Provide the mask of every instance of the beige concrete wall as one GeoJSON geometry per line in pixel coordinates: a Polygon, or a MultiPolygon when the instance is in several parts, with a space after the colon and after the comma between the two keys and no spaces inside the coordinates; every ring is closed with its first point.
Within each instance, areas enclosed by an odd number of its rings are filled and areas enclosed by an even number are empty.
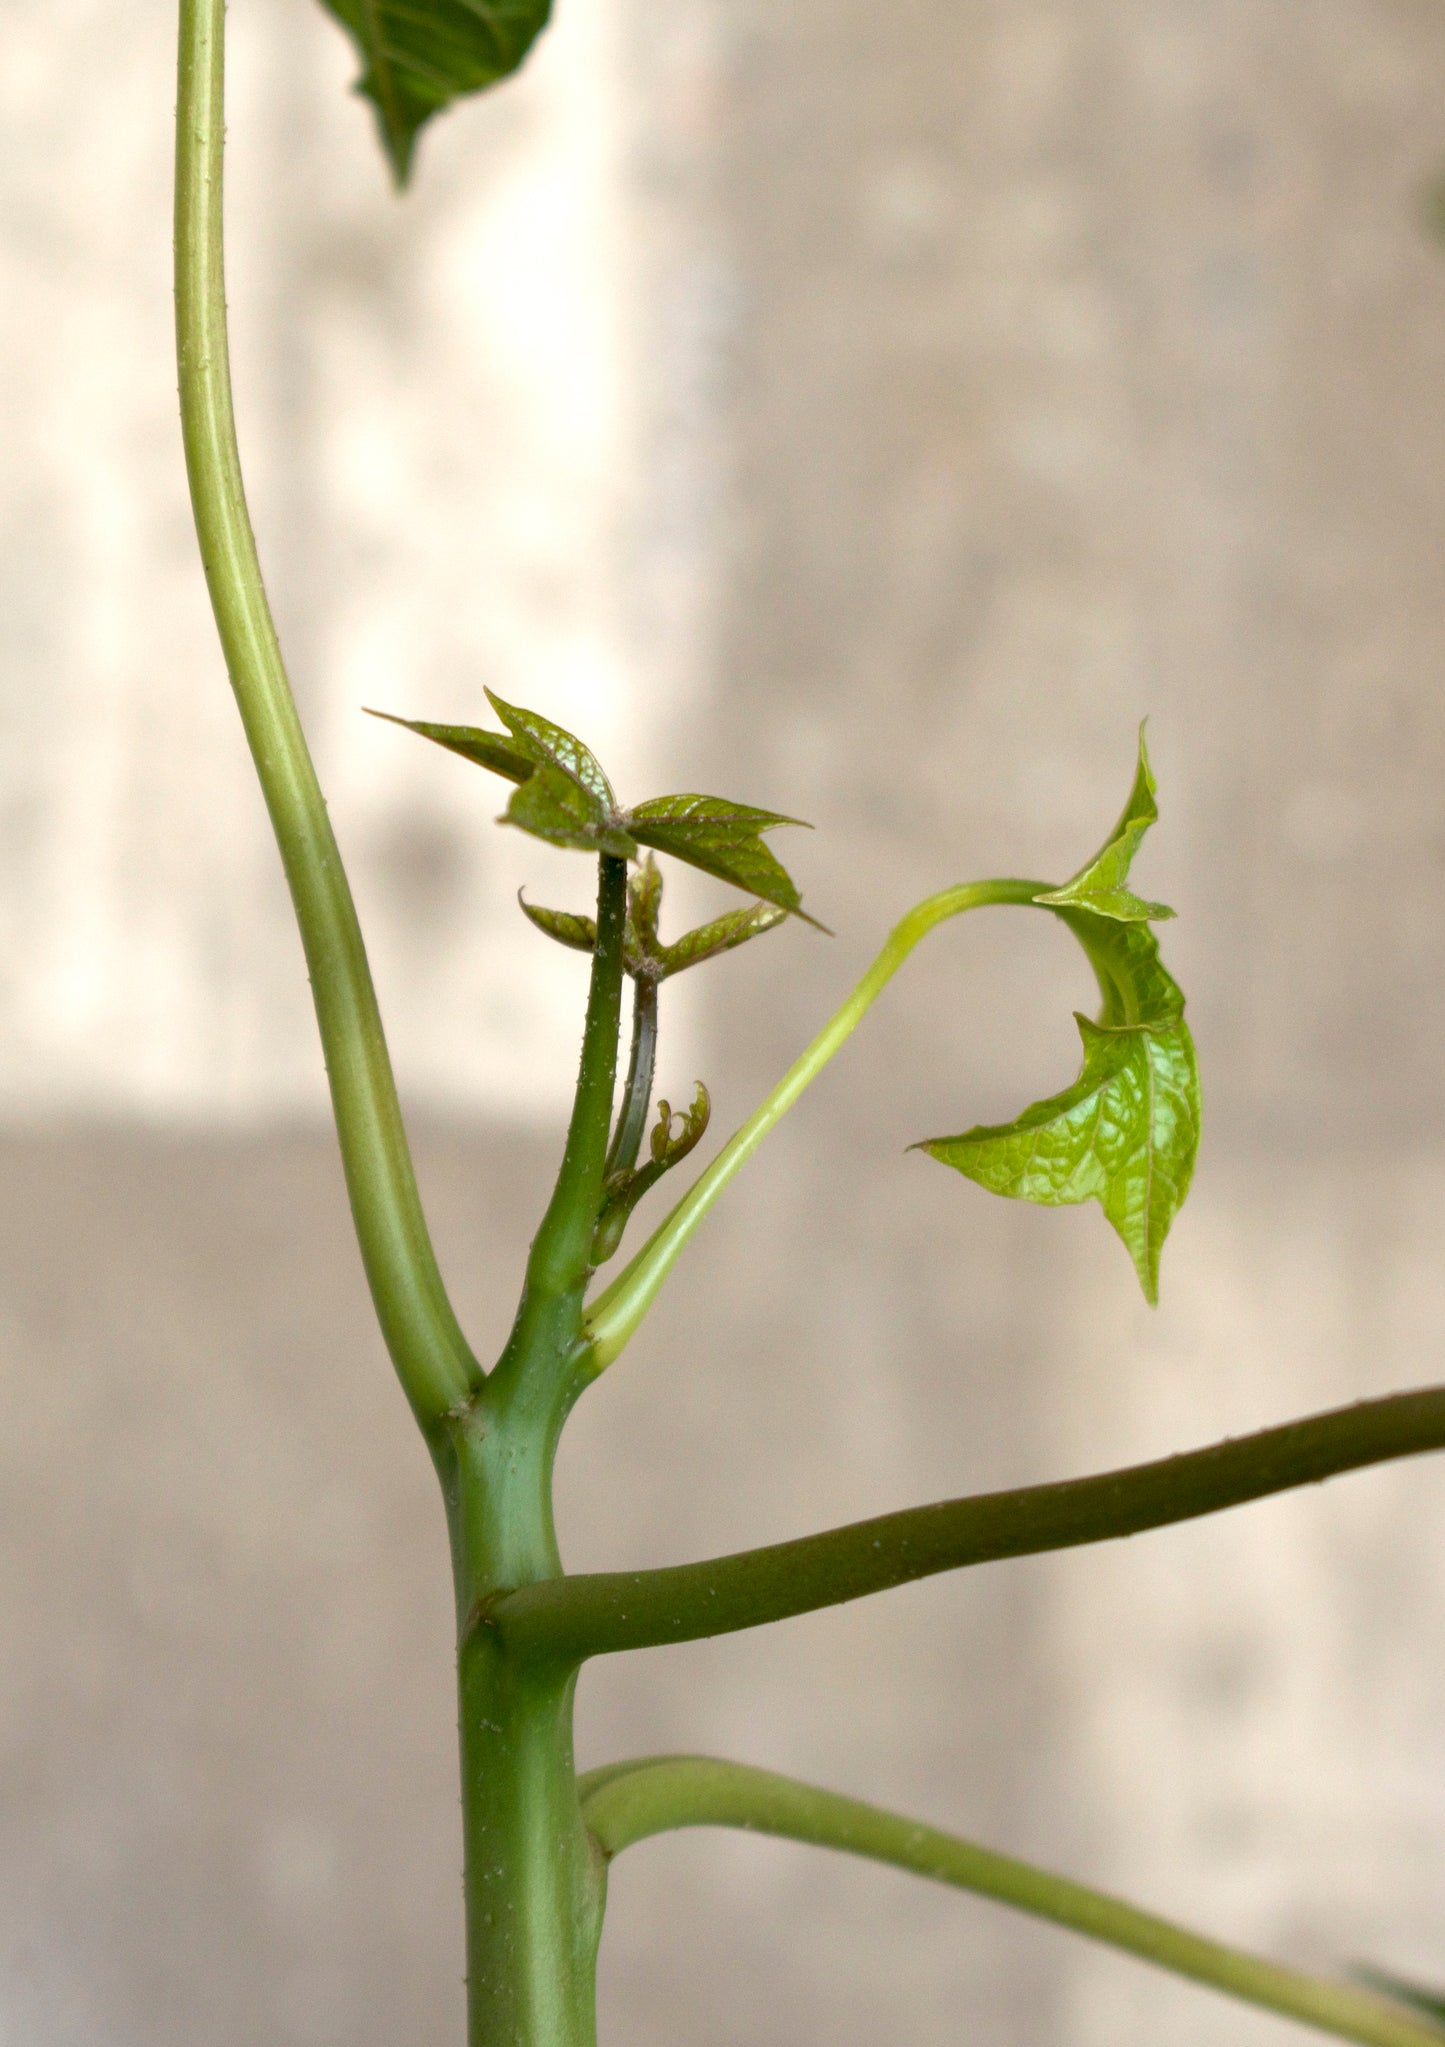
{"type": "MultiPolygon", "coordinates": [[[[721,966],[663,1053],[669,1087],[705,1073],[724,1129],[743,1115],[913,897],[962,874],[1070,870],[1115,811],[1146,710],[1165,809],[1147,883],[1181,910],[1167,949],[1189,993],[1206,1082],[1207,1144],[1152,1315],[1096,1211],[1042,1214],[991,1201],[901,1150],[912,1137],[1003,1114],[1069,1078],[1086,977],[1051,930],[995,917],[938,937],[722,1208],[632,1352],[577,1414],[560,1468],[568,1561],[601,1566],[700,1554],[925,1497],[1112,1464],[1437,1375],[1445,1332],[1441,600],[1445,257],[1421,229],[1421,189],[1445,157],[1445,17],[1420,5],[1019,6],[687,5],[666,18],[570,0],[544,69],[436,134],[405,213],[385,199],[339,47],[298,3],[235,6],[239,336],[262,531],[343,842],[354,847],[445,1265],[479,1345],[496,1339],[552,1153],[569,1034],[523,992],[537,957],[506,898],[542,861],[495,832],[449,765],[381,746],[353,708],[395,673],[405,710],[478,710],[484,680],[575,720],[640,781],[711,784],[812,818],[789,851],[832,942],[792,930],[721,966]],[[538,366],[563,319],[569,434],[551,438],[538,366]]],[[[447,1596],[431,1481],[367,1321],[305,1027],[304,985],[210,650],[178,489],[164,342],[168,26],[73,5],[11,12],[5,270],[7,841],[0,1318],[0,2047],[454,2041],[461,2002],[447,1596]]],[[[1111,1551],[996,1568],[759,1635],[600,1667],[583,1684],[582,1756],[696,1746],[797,1770],[925,1812],[1277,1954],[1324,1966],[1366,1955],[1443,1979],[1445,1614],[1440,1470],[1424,1461],[1111,1551]]],[[[1269,2046],[1289,2030],[958,1898],[776,1845],[695,1836],[644,1848],[617,1869],[604,1968],[604,2038],[638,2043],[1269,2046]]]]}

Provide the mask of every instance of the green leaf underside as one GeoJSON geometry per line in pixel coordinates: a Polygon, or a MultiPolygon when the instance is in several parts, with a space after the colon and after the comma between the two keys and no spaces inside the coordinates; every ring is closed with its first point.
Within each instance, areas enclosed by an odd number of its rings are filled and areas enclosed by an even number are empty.
{"type": "MultiPolygon", "coordinates": [[[[630,920],[625,945],[626,968],[635,978],[646,973],[659,982],[678,972],[713,959],[786,921],[786,911],[762,902],[727,913],[687,933],[671,946],[660,944],[653,927],[649,944],[643,946],[630,920]]],[[[585,915],[533,905],[519,892],[519,905],[531,922],[548,936],[570,948],[591,954],[596,944],[596,921],[585,915]]]]}
{"type": "Polygon", "coordinates": [[[1197,1064],[1181,991],[1163,966],[1146,918],[1173,914],[1137,898],[1125,887],[1131,860],[1158,811],[1141,728],[1137,774],[1121,820],[1100,852],[1066,887],[1033,898],[1067,925],[1088,955],[1102,994],[1098,1021],[1077,1016],[1085,1057],[1073,1086],[1033,1104],[1009,1124],[978,1127],[916,1146],[995,1193],[1044,1205],[1068,1205],[1096,1199],[1129,1252],[1148,1302],[1157,1303],[1160,1255],[1167,1232],[1188,1191],[1198,1146],[1200,1110],[1197,1064]]]}
{"type": "Polygon", "coordinates": [[[595,951],[597,932],[595,919],[579,914],[531,905],[519,891],[518,904],[530,921],[548,936],[567,947],[589,954],[595,951]]]}
{"type": "Polygon", "coordinates": [[[1140,727],[1135,779],[1121,817],[1099,851],[1067,884],[1036,899],[1046,907],[1078,907],[1115,921],[1138,922],[1171,918],[1176,914],[1168,906],[1138,898],[1125,885],[1131,863],[1147,830],[1157,819],[1156,787],[1148,759],[1143,726],[1140,727]]]}
{"type": "MultiPolygon", "coordinates": [[[[536,713],[508,704],[489,691],[485,693],[507,730],[506,735],[479,728],[410,720],[374,712],[517,784],[502,820],[557,845],[638,860],[641,845],[666,853],[761,899],[765,903],[826,930],[802,908],[800,895],[786,871],[762,841],[761,834],[778,826],[802,822],[771,811],[693,792],[652,799],[630,812],[621,809],[608,779],[592,752],[574,735],[536,713]]],[[[709,947],[711,951],[725,950],[768,926],[758,921],[709,947]]]]}
{"type": "Polygon", "coordinates": [[[486,88],[518,69],[549,17],[549,0],[323,0],[323,4],[349,33],[362,58],[363,70],[356,89],[374,102],[383,143],[398,185],[405,185],[411,166],[417,134],[428,120],[458,98],[486,88]]]}
{"type": "Polygon", "coordinates": [[[661,949],[661,979],[717,956],[786,921],[787,912],[782,907],[759,901],[751,906],[730,911],[687,933],[673,944],[661,949]]]}

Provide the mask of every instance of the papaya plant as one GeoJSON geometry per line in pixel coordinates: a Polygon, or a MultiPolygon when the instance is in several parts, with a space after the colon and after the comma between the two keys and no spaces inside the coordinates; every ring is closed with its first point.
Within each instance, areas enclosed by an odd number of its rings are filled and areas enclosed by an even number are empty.
{"type": "MultiPolygon", "coordinates": [[[[1385,2047],[1428,2047],[1445,2039],[1445,2001],[1434,1991],[1378,1975],[1327,1981],[1228,1947],[1096,1890],[884,1810],[737,1762],[690,1755],[641,1757],[577,1773],[571,1736],[575,1686],[588,1659],[760,1626],[970,1564],[1093,1543],[1179,1522],[1369,1465],[1445,1446],[1445,1389],[1398,1393],[1124,1471],[925,1505],[739,1554],[630,1573],[567,1574],[553,1522],[553,1462],[570,1410],[623,1352],[715,1202],[926,936],[945,921],[986,905],[1044,912],[1082,947],[1099,985],[1098,1014],[1078,1019],[1084,1057],[1076,1080],[1006,1123],[921,1140],[918,1149],[993,1193],[1052,1206],[1098,1201],[1153,1303],[1165,1237],[1188,1191],[1199,1135],[1199,1079],[1183,1002],[1151,928],[1173,912],[1133,892],[1131,868],[1158,809],[1143,733],[1121,818],[1069,880],[989,879],[945,887],[910,908],[836,1014],[605,1285],[644,1199],[693,1155],[709,1130],[705,1087],[681,1110],[653,1098],[664,983],[791,922],[817,923],[767,840],[796,819],[693,790],[624,802],[587,744],[540,713],[489,697],[494,726],[387,718],[511,786],[500,822],[585,857],[589,879],[580,907],[520,906],[540,933],[591,958],[577,1084],[555,1184],[530,1247],[511,1333],[490,1367],[476,1357],[453,1312],[428,1236],[353,898],[287,681],[247,512],[231,403],[222,243],[224,0],[180,0],[176,210],[177,341],[183,433],[197,533],[221,643],[291,891],[315,1004],[355,1227],[380,1329],[440,1479],[455,1589],[470,2047],[590,2047],[596,2038],[594,1977],[610,1860],[649,1835],[691,1825],[743,1827],[876,1859],[1003,1902],[1335,2037],[1385,2047]],[[743,896],[695,929],[664,938],[665,864],[687,865],[743,896]]],[[[537,0],[327,0],[362,52],[362,78],[397,185],[411,176],[419,131],[444,106],[515,71],[546,19],[537,0]]]]}

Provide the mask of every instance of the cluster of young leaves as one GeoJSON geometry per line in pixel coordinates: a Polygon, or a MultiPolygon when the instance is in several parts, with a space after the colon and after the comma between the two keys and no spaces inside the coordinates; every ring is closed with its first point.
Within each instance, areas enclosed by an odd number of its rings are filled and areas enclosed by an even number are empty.
{"type": "Polygon", "coordinates": [[[666,853],[822,929],[804,909],[792,879],[763,842],[762,833],[801,821],[777,813],[697,793],[662,796],[624,810],[595,756],[578,738],[538,714],[507,704],[489,690],[486,696],[507,730],[504,735],[479,728],[391,718],[395,722],[518,785],[500,820],[559,846],[636,861],[645,847],[666,853]]]}
{"type": "Polygon", "coordinates": [[[1032,898],[1064,921],[1084,948],[1100,985],[1103,1006],[1096,1021],[1075,1013],[1085,1052],[1081,1074],[1071,1087],[1031,1106],[1012,1122],[927,1141],[919,1147],[993,1192],[1051,1206],[1097,1199],[1131,1255],[1147,1301],[1157,1302],[1160,1255],[1165,1236],[1188,1190],[1197,1151],[1200,1108],[1197,1066],[1181,990],[1163,967],[1149,922],[1174,915],[1167,906],[1141,899],[1127,887],[1130,865],[1148,828],[1158,819],[1154,782],[1141,729],[1136,776],[1122,815],[1100,851],[1067,883],[1032,898]]]}
{"type": "MultiPolygon", "coordinates": [[[[533,712],[506,703],[488,691],[505,732],[400,719],[374,712],[517,784],[502,819],[551,843],[634,862],[628,881],[622,963],[634,986],[633,1045],[621,1108],[609,1151],[593,1249],[593,1264],[601,1265],[615,1253],[632,1212],[649,1189],[693,1151],[708,1127],[711,1100],[700,1081],[690,1108],[680,1112],[660,1100],[645,1159],[639,1163],[654,1077],[658,988],[665,979],[726,953],[796,914],[810,922],[793,882],[762,841],[762,832],[797,819],[697,793],[665,797],[623,811],[596,757],[576,736],[533,712]],[[658,928],[664,879],[648,849],[653,847],[760,897],[749,906],[726,912],[667,944],[658,928]]],[[[568,947],[592,954],[598,944],[596,919],[581,913],[532,905],[518,895],[524,914],[547,936],[568,947]]]]}
{"type": "Polygon", "coordinates": [[[355,89],[374,103],[384,148],[398,186],[407,182],[419,130],[431,118],[458,98],[494,84],[518,68],[549,19],[551,0],[432,0],[325,0],[322,5],[345,27],[358,48],[364,67],[355,89]]]}

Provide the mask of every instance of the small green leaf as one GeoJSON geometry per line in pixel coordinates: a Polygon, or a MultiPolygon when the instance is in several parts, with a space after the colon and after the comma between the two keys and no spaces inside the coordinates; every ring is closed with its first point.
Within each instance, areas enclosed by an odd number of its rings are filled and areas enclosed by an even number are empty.
{"type": "Polygon", "coordinates": [[[694,1100],[688,1110],[674,1112],[666,1099],[659,1100],[657,1112],[658,1119],[650,1134],[649,1146],[653,1163],[660,1170],[668,1170],[685,1159],[701,1140],[709,1124],[711,1112],[710,1095],[701,1081],[695,1084],[694,1100]]]}
{"type": "MultiPolygon", "coordinates": [[[[673,855],[825,930],[806,912],[791,878],[763,843],[761,833],[780,825],[801,822],[770,811],[693,793],[653,799],[630,812],[622,810],[600,763],[579,738],[537,713],[507,703],[488,690],[487,697],[508,731],[503,735],[478,728],[413,721],[375,712],[518,784],[502,820],[555,844],[637,860],[641,844],[673,855]]],[[[657,953],[656,910],[661,880],[636,877],[631,900],[632,972],[657,953]],[[650,935],[641,929],[650,916],[650,935]]],[[[728,940],[735,945],[766,926],[758,923],[728,940]]]]}
{"type": "Polygon", "coordinates": [[[604,1200],[595,1230],[591,1254],[594,1267],[602,1265],[616,1253],[631,1214],[642,1198],[670,1170],[688,1156],[700,1141],[710,1122],[711,1106],[707,1088],[698,1081],[693,1102],[686,1112],[674,1112],[666,1100],[658,1101],[657,1121],[649,1137],[650,1158],[643,1165],[627,1167],[608,1178],[604,1191],[604,1200]]]}
{"type": "Polygon", "coordinates": [[[511,824],[560,846],[610,854],[623,859],[636,858],[637,842],[614,822],[611,815],[598,801],[596,797],[575,778],[552,766],[539,766],[515,791],[500,822],[511,824]]]}
{"type": "Polygon", "coordinates": [[[488,87],[518,68],[549,17],[549,0],[439,0],[322,0],[350,34],[365,66],[356,89],[375,103],[383,143],[399,187],[407,182],[418,132],[425,122],[455,99],[488,87]]]}
{"type": "Polygon", "coordinates": [[[630,812],[628,822],[635,839],[745,890],[823,930],[827,929],[801,908],[801,898],[790,877],[762,841],[760,833],[778,826],[802,821],[705,795],[680,794],[651,800],[630,812]]]}
{"type": "Polygon", "coordinates": [[[788,912],[775,904],[758,902],[750,906],[730,911],[687,933],[673,944],[662,948],[661,961],[663,976],[671,975],[711,959],[786,921],[788,912]]]}
{"type": "Polygon", "coordinates": [[[1400,2004],[1431,2019],[1445,2031],[1445,1992],[1425,1988],[1373,1967],[1365,1967],[1353,1972],[1358,1980],[1400,2004]]]}
{"type": "Polygon", "coordinates": [[[410,720],[370,708],[367,714],[401,726],[443,747],[516,783],[524,782],[535,771],[536,761],[499,735],[479,728],[410,720]]]}
{"type": "Polygon", "coordinates": [[[488,689],[487,698],[510,732],[515,748],[540,767],[551,768],[566,776],[591,798],[599,816],[614,814],[618,808],[615,793],[595,756],[577,737],[538,714],[506,703],[488,689]]]}
{"type": "Polygon", "coordinates": [[[540,930],[564,946],[590,954],[595,950],[597,930],[595,919],[584,915],[531,905],[519,890],[518,902],[525,915],[540,930]]]}
{"type": "Polygon", "coordinates": [[[1125,923],[1173,918],[1175,912],[1169,906],[1140,899],[1125,886],[1129,870],[1144,835],[1157,819],[1156,785],[1149,765],[1142,724],[1139,731],[1137,768],[1134,783],[1120,819],[1098,853],[1063,887],[1035,899],[1046,907],[1074,907],[1125,923]]]}

